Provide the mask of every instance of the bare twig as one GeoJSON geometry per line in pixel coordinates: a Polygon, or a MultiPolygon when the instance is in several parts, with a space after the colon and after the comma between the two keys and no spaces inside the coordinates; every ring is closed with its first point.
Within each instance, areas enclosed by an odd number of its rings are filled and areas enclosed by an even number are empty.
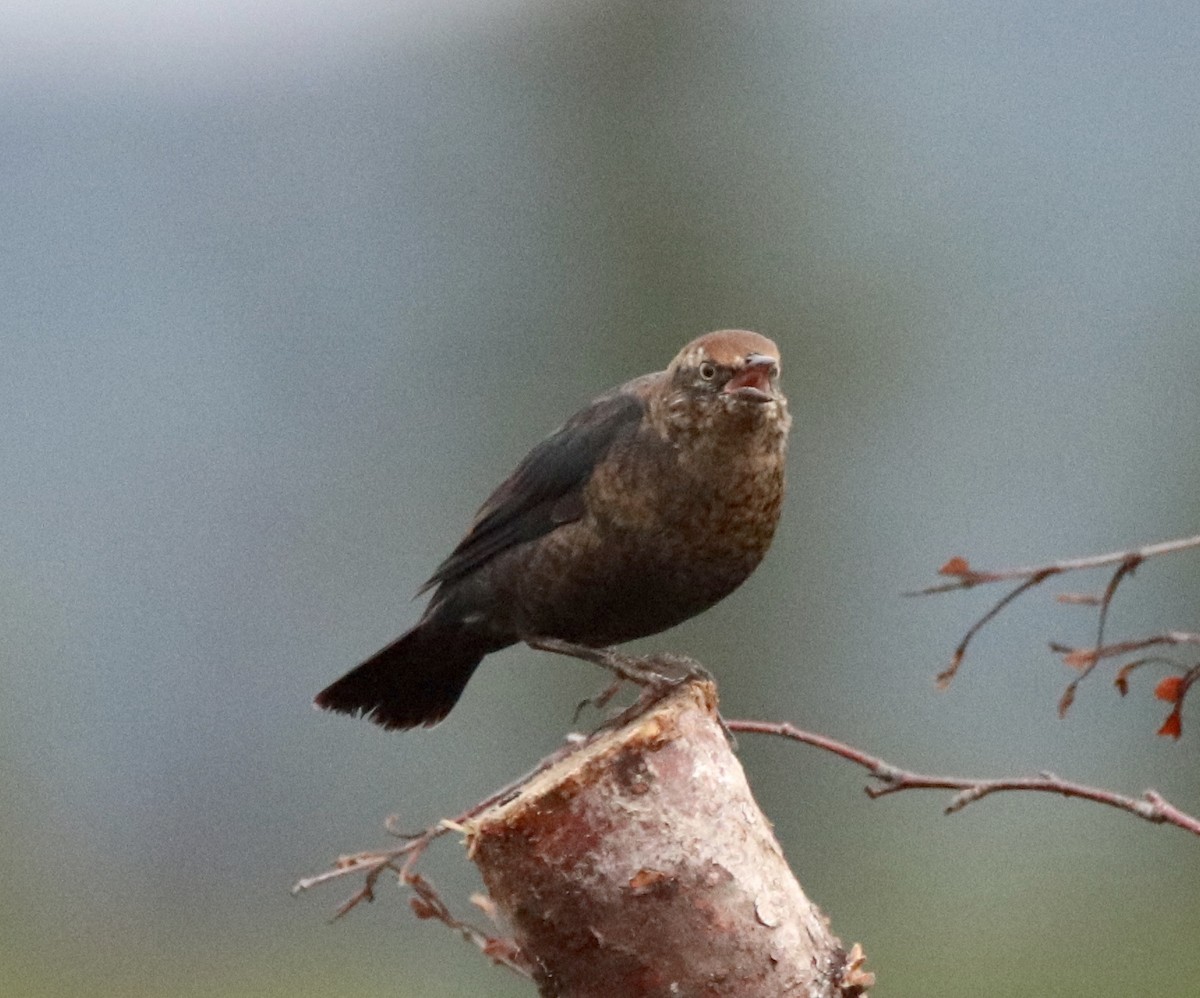
{"type": "Polygon", "coordinates": [[[953,581],[929,587],[905,595],[926,595],[971,588],[977,585],[1028,578],[1047,571],[1051,575],[1116,565],[1135,558],[1139,561],[1200,546],[1200,534],[1116,552],[1070,559],[1064,559],[1037,566],[1018,567],[992,571],[978,571],[973,569],[961,558],[950,559],[941,570],[941,574],[954,577],[953,581]]]}
{"type": "MultiPolygon", "coordinates": [[[[1094,669],[1101,659],[1125,656],[1153,647],[1162,646],[1200,645],[1200,634],[1181,631],[1171,631],[1151,636],[1087,648],[1079,648],[1051,642],[1051,650],[1062,656],[1065,665],[1081,670],[1081,675],[1067,686],[1059,705],[1060,717],[1070,705],[1079,681],[1094,669]]],[[[1168,657],[1155,655],[1142,657],[1125,663],[1116,672],[1114,683],[1122,696],[1127,695],[1129,676],[1135,671],[1149,664],[1164,664],[1181,674],[1165,679],[1156,689],[1156,697],[1172,702],[1174,707],[1158,734],[1179,738],[1182,730],[1181,719],[1182,704],[1200,671],[1200,664],[1187,669],[1181,669],[1180,663],[1168,657]],[[1169,688],[1171,695],[1163,693],[1169,688]]]]}
{"type": "Polygon", "coordinates": [[[1073,668],[1084,669],[1093,667],[1099,659],[1124,655],[1161,645],[1175,646],[1184,645],[1200,645],[1200,633],[1181,631],[1169,631],[1161,634],[1086,648],[1077,648],[1056,643],[1051,644],[1052,651],[1063,656],[1065,664],[1073,668]]]}
{"type": "Polygon", "coordinates": [[[728,720],[728,727],[735,732],[772,735],[807,744],[850,761],[865,769],[878,784],[866,786],[865,791],[872,799],[911,789],[936,789],[958,791],[945,808],[945,814],[953,813],[982,798],[1001,792],[1024,791],[1051,793],[1066,797],[1087,800],[1124,810],[1152,823],[1173,825],[1200,836],[1200,819],[1178,809],[1155,791],[1148,790],[1139,798],[1128,797],[1111,791],[1067,781],[1047,772],[1028,778],[975,779],[922,774],[903,769],[855,747],[826,736],[806,731],[785,722],[728,720]]]}
{"type": "Polygon", "coordinates": [[[418,833],[397,833],[392,828],[394,820],[388,819],[389,831],[407,841],[392,849],[362,852],[339,857],[330,869],[314,876],[301,879],[292,887],[292,893],[297,894],[312,888],[350,875],[361,874],[365,878],[362,885],[335,910],[334,918],[341,918],[363,902],[374,900],[375,887],[380,876],[386,871],[394,871],[401,883],[416,890],[414,867],[423,853],[435,840],[452,831],[461,831],[462,825],[486,809],[511,797],[531,778],[554,764],[572,750],[576,740],[569,739],[567,743],[543,759],[530,771],[472,806],[454,819],[444,819],[418,833]]]}
{"type": "MultiPolygon", "coordinates": [[[[1123,579],[1134,572],[1144,559],[1142,555],[1131,555],[1122,561],[1111,577],[1100,600],[1099,618],[1095,648],[1097,652],[1103,647],[1104,630],[1109,610],[1117,589],[1123,579]]],[[[1059,701],[1058,712],[1060,717],[1065,716],[1074,700],[1076,691],[1079,685],[1094,669],[1099,657],[1098,653],[1081,671],[1079,675],[1069,682],[1059,701]]]]}
{"type": "Polygon", "coordinates": [[[981,629],[1019,596],[1028,590],[1040,584],[1055,573],[1049,570],[1034,574],[1004,596],[998,601],[980,618],[971,626],[956,648],[949,666],[936,676],[936,683],[941,690],[947,688],[960,667],[969,644],[981,629]]]}
{"type": "MultiPolygon", "coordinates": [[[[411,870],[406,877],[406,882],[415,894],[410,901],[412,909],[419,919],[435,919],[461,934],[463,938],[474,945],[488,958],[524,977],[532,979],[534,970],[515,941],[491,935],[454,916],[428,880],[411,870]]],[[[490,912],[488,905],[479,905],[486,911],[490,912]]]]}
{"type": "MultiPolygon", "coordinates": [[[[979,631],[1019,596],[1054,576],[1069,572],[1116,566],[1101,595],[1073,593],[1059,595],[1060,602],[1099,607],[1096,641],[1090,649],[1065,648],[1059,644],[1050,646],[1057,652],[1064,655],[1066,663],[1080,672],[1068,683],[1059,701],[1058,712],[1063,717],[1074,701],[1078,687],[1091,673],[1101,658],[1133,652],[1154,644],[1185,643],[1175,639],[1184,632],[1176,632],[1140,643],[1130,642],[1105,646],[1104,637],[1110,608],[1120,584],[1147,559],[1200,546],[1200,534],[1122,551],[1087,557],[1060,560],[1041,565],[989,571],[974,570],[962,557],[952,557],[938,571],[953,580],[905,595],[926,595],[973,588],[979,585],[1007,581],[1020,580],[1017,586],[1003,596],[969,628],[955,649],[950,664],[936,677],[939,688],[946,689],[959,670],[968,647],[979,631]]],[[[1122,687],[1123,674],[1119,674],[1117,686],[1122,687]]]]}

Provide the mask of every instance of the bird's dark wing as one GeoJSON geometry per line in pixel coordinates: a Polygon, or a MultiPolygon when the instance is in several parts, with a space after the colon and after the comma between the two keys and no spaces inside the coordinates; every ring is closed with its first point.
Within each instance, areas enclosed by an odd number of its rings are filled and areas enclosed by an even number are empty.
{"type": "Polygon", "coordinates": [[[644,416],[645,404],[641,397],[626,390],[599,398],[539,444],[527,455],[508,479],[500,485],[481,507],[469,532],[421,588],[422,593],[435,586],[461,579],[502,551],[550,532],[556,527],[580,518],[584,512],[582,493],[596,466],[617,439],[634,432],[644,416]]]}

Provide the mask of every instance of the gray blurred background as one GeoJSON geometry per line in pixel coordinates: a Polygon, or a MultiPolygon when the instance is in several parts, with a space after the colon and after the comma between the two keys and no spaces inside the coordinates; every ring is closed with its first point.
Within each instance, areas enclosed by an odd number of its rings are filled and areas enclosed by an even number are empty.
{"type": "MultiPolygon", "coordinates": [[[[345,852],[385,844],[384,817],[417,827],[462,809],[557,745],[576,702],[603,684],[586,666],[516,648],[488,660],[447,724],[404,736],[310,710],[312,693],[412,624],[421,606],[408,601],[489,491],[530,445],[603,388],[663,365],[686,339],[722,325],[754,327],[779,342],[794,416],[789,501],[773,553],[746,587],[704,617],[639,645],[694,653],[719,675],[727,715],[790,719],[920,769],[986,775],[1054,771],[1133,794],[1153,785],[1187,809],[1200,810],[1200,715],[1186,711],[1179,743],[1154,737],[1165,712],[1146,673],[1124,701],[1098,673],[1064,722],[1054,712],[1067,675],[1045,642],[1089,640],[1095,614],[1033,593],[982,634],[950,693],[931,682],[963,631],[999,592],[904,600],[952,553],[989,566],[1096,552],[1197,531],[1200,316],[1200,9],[1193,3],[607,3],[578,0],[9,4],[0,15],[0,240],[3,664],[0,670],[0,994],[25,996],[528,995],[531,990],[438,925],[415,922],[394,885],[342,923],[326,923],[349,884],[291,898],[289,885],[345,852]]],[[[846,941],[862,941],[882,996],[1186,994],[1200,973],[1200,842],[1093,805],[1014,795],[944,818],[936,793],[867,801],[861,771],[810,750],[744,737],[741,758],[802,882],[846,941]]],[[[1118,597],[1110,635],[1196,627],[1197,557],[1180,555],[1144,566],[1118,597]]],[[[444,841],[424,867],[462,913],[476,882],[456,842],[444,841]]]]}

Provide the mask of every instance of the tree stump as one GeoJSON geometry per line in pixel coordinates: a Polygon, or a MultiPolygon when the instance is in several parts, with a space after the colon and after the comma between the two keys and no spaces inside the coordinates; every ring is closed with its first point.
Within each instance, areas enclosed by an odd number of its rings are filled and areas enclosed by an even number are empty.
{"type": "Polygon", "coordinates": [[[601,732],[467,824],[469,850],[497,907],[508,918],[542,995],[564,998],[623,998],[627,996],[674,996],[762,998],[858,996],[872,983],[857,946],[848,955],[789,870],[769,823],[757,805],[716,713],[716,690],[711,683],[692,680],[618,728],[601,732]]]}

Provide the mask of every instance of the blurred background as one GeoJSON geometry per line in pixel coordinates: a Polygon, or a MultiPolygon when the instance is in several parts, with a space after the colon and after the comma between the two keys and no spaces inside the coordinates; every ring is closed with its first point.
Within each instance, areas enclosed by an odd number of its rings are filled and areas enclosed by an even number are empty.
{"type": "MultiPolygon", "coordinates": [[[[415,828],[459,811],[557,746],[576,702],[604,684],[587,666],[516,648],[488,659],[447,723],[403,736],[311,710],[311,695],[416,620],[410,596],[457,539],[479,502],[535,441],[602,389],[665,364],[683,342],[713,327],[754,327],[779,342],[794,417],[789,500],[772,554],[746,587],[704,617],[635,646],[693,653],[719,675],[726,714],[792,720],[918,769],[973,775],[1056,773],[1133,794],[1153,785],[1192,813],[1200,809],[1200,714],[1175,742],[1154,735],[1166,712],[1145,672],[1122,701],[1101,669],[1062,721],[1054,706],[1069,676],[1046,642],[1088,642],[1096,615],[1033,592],[982,633],[949,693],[932,684],[963,632],[999,591],[905,600],[951,554],[987,567],[1099,552],[1198,530],[1200,337],[1200,9],[1191,3],[604,2],[527,0],[8,4],[0,15],[1,409],[3,665],[0,669],[0,992],[13,996],[530,995],[530,986],[486,962],[443,926],[415,921],[394,885],[343,922],[327,922],[349,882],[291,898],[290,885],[343,853],[387,844],[386,815],[415,828]]],[[[807,749],[743,737],[740,756],[805,888],[879,976],[877,996],[1175,994],[1200,974],[1200,842],[1086,803],[1011,795],[945,818],[937,793],[866,800],[863,772],[807,749]]],[[[1112,637],[1195,626],[1200,558],[1185,553],[1147,564],[1123,587],[1109,622],[1112,637]]],[[[444,840],[423,867],[462,914],[477,882],[457,843],[444,840]]]]}

